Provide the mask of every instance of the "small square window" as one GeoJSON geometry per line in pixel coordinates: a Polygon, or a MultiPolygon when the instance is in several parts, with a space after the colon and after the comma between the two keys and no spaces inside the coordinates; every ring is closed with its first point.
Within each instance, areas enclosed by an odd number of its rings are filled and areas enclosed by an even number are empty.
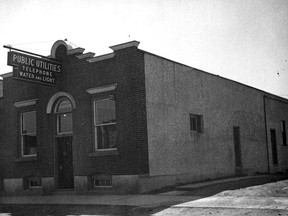
{"type": "Polygon", "coordinates": [[[28,189],[32,188],[30,189],[37,188],[41,188],[42,186],[42,184],[41,177],[29,176],[31,177],[25,177],[24,180],[24,189],[28,189]]]}
{"type": "Polygon", "coordinates": [[[191,113],[189,114],[190,120],[190,131],[192,132],[203,133],[203,116],[201,115],[191,114],[191,113]]]}
{"type": "Polygon", "coordinates": [[[41,182],[42,181],[38,179],[36,180],[29,180],[29,188],[40,188],[42,186],[41,182]]]}
{"type": "Polygon", "coordinates": [[[112,185],[112,181],[110,180],[102,180],[94,179],[94,187],[111,187],[112,185]]]}
{"type": "Polygon", "coordinates": [[[97,175],[92,177],[93,186],[94,188],[101,187],[112,187],[112,176],[110,175],[97,175]]]}

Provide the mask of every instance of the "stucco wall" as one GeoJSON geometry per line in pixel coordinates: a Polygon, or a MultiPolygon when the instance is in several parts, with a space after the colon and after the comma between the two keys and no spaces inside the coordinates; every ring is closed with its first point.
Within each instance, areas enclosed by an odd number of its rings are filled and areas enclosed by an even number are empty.
{"type": "Polygon", "coordinates": [[[145,53],[145,69],[147,118],[150,176],[178,174],[193,173],[196,179],[204,179],[208,177],[221,177],[235,174],[235,159],[233,137],[233,126],[240,126],[243,172],[266,172],[268,167],[266,161],[267,157],[265,133],[265,127],[262,92],[238,83],[173,62],[148,53],[145,53]],[[204,125],[204,133],[190,133],[189,113],[203,115],[204,125]]]}
{"type": "MultiPolygon", "coordinates": [[[[0,135],[0,152],[4,151],[2,150],[3,146],[2,148],[3,138],[3,133],[2,133],[4,125],[3,124],[3,97],[1,97],[0,100],[0,132],[1,130],[0,135]]],[[[1,157],[0,160],[0,193],[3,189],[3,165],[1,164],[4,164],[3,159],[3,157],[1,157]]]]}
{"type": "Polygon", "coordinates": [[[274,97],[265,97],[266,114],[267,122],[267,139],[269,148],[269,156],[270,172],[274,173],[277,172],[287,172],[288,170],[288,136],[287,139],[287,146],[283,145],[282,131],[281,126],[281,121],[285,121],[286,123],[286,135],[287,137],[288,125],[288,103],[282,100],[278,99],[274,97]],[[276,132],[277,154],[278,164],[273,164],[272,148],[271,141],[271,134],[270,130],[275,128],[276,132]]]}

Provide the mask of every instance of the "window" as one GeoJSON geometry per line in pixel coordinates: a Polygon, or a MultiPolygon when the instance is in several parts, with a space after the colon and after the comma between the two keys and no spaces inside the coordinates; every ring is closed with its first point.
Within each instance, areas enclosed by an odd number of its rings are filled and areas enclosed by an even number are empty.
{"type": "Polygon", "coordinates": [[[23,180],[23,185],[24,189],[33,188],[41,188],[42,186],[42,184],[41,177],[35,176],[28,176],[30,177],[25,177],[23,180]]]}
{"type": "Polygon", "coordinates": [[[73,128],[72,109],[72,105],[70,101],[66,98],[61,100],[60,100],[56,106],[55,112],[57,115],[57,133],[58,135],[65,134],[73,133],[73,128]]]}
{"type": "Polygon", "coordinates": [[[189,114],[190,120],[190,131],[193,132],[203,133],[203,116],[201,115],[191,114],[191,113],[189,114]]]}
{"type": "Polygon", "coordinates": [[[37,153],[36,149],[37,151],[36,140],[37,142],[36,133],[36,111],[31,111],[33,112],[26,112],[21,114],[21,156],[35,156],[37,153]]]}
{"type": "Polygon", "coordinates": [[[286,129],[286,123],[283,119],[281,122],[281,127],[282,137],[283,145],[286,146],[287,146],[287,142],[286,129]]]}
{"type": "Polygon", "coordinates": [[[116,149],[116,113],[115,102],[114,97],[111,96],[111,97],[104,99],[94,101],[94,122],[95,144],[95,149],[98,150],[103,150],[116,149]]]}
{"type": "Polygon", "coordinates": [[[91,179],[93,179],[93,184],[94,188],[99,187],[112,187],[112,177],[107,175],[97,175],[99,176],[95,176],[91,179]]]}
{"type": "Polygon", "coordinates": [[[31,179],[33,180],[29,180],[29,188],[40,188],[42,186],[41,181],[40,179],[31,179]]]}

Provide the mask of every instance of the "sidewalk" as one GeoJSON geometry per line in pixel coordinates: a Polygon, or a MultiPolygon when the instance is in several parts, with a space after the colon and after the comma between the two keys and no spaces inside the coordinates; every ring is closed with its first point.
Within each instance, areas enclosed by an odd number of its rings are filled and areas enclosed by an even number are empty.
{"type": "MultiPolygon", "coordinates": [[[[95,195],[78,195],[58,194],[54,195],[32,196],[6,196],[0,197],[0,204],[61,204],[94,205],[102,205],[125,206],[135,206],[144,207],[173,205],[177,205],[177,207],[187,206],[191,205],[192,206],[196,205],[195,202],[199,205],[204,202],[205,203],[209,197],[202,200],[203,196],[181,196],[181,194],[174,191],[167,192],[154,195],[95,195]]],[[[239,181],[243,180],[250,179],[264,178],[268,176],[257,176],[241,177],[217,180],[206,182],[191,184],[177,187],[174,189],[189,190],[222,183],[239,181]]],[[[281,206],[282,204],[288,206],[288,202],[284,202],[280,199],[275,201],[281,206]]],[[[259,204],[254,203],[256,207],[259,204]]],[[[263,202],[261,200],[257,200],[260,202],[263,202]]],[[[254,202],[257,202],[255,199],[254,202]]]]}
{"type": "Polygon", "coordinates": [[[200,198],[199,197],[183,196],[170,196],[148,195],[50,195],[48,196],[27,196],[5,197],[0,197],[0,204],[59,204],[61,205],[66,204],[89,205],[102,205],[125,206],[131,206],[150,207],[164,205],[173,205],[190,201],[200,198]]]}

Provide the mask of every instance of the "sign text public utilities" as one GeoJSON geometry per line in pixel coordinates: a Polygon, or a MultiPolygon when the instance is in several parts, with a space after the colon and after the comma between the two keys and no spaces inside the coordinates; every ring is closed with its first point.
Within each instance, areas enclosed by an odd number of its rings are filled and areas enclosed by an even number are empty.
{"type": "Polygon", "coordinates": [[[8,62],[7,64],[14,67],[13,70],[13,74],[14,78],[35,82],[43,84],[56,85],[57,77],[57,75],[60,75],[62,71],[62,67],[61,64],[55,63],[51,61],[39,58],[21,53],[15,52],[8,52],[8,62]]]}

